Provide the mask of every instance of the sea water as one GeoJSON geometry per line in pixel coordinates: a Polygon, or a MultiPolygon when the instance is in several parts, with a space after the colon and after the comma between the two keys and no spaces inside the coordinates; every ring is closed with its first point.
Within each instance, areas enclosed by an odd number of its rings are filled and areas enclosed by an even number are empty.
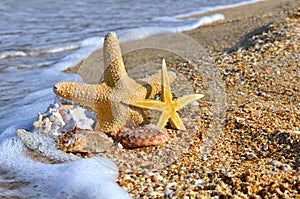
{"type": "Polygon", "coordinates": [[[52,85],[59,81],[75,81],[80,78],[73,74],[65,74],[60,71],[74,65],[86,57],[94,50],[102,46],[104,35],[111,30],[118,33],[127,32],[121,40],[128,40],[135,39],[171,31],[175,32],[193,29],[216,20],[221,20],[225,16],[218,14],[202,18],[181,20],[178,18],[198,13],[204,13],[211,10],[235,6],[256,1],[228,0],[215,0],[207,1],[201,0],[179,1],[165,0],[167,1],[123,0],[108,1],[90,0],[83,1],[75,0],[44,1],[34,0],[29,1],[21,0],[16,1],[6,0],[1,0],[0,5],[0,105],[0,193],[1,197],[19,196],[24,198],[37,197],[43,198],[47,197],[64,198],[72,197],[85,198],[112,198],[112,194],[116,194],[115,198],[128,197],[114,182],[118,172],[114,163],[104,159],[88,159],[57,165],[44,164],[27,157],[24,152],[25,148],[15,134],[16,128],[29,128],[39,112],[44,112],[49,105],[54,101],[55,96],[52,91],[52,85]],[[161,29],[144,29],[145,31],[134,31],[135,28],[156,27],[161,29]],[[108,193],[110,189],[116,192],[108,193]],[[55,190],[60,190],[56,194],[55,190]]]}

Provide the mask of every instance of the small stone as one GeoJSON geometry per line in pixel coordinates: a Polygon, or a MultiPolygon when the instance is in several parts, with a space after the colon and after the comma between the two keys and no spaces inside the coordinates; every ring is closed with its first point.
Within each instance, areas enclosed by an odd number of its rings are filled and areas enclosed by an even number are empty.
{"type": "Polygon", "coordinates": [[[154,182],[162,181],[163,179],[164,178],[160,175],[156,174],[151,176],[151,180],[154,182]]]}
{"type": "Polygon", "coordinates": [[[167,189],[173,187],[177,186],[177,183],[175,182],[170,182],[172,183],[168,183],[166,187],[167,189]]]}
{"type": "Polygon", "coordinates": [[[269,164],[277,167],[281,166],[283,164],[281,162],[276,160],[271,160],[273,161],[269,162],[269,164]]]}
{"type": "Polygon", "coordinates": [[[167,198],[172,198],[172,196],[174,192],[174,191],[168,188],[165,190],[165,195],[169,197],[167,198]]]}
{"type": "Polygon", "coordinates": [[[267,96],[267,94],[265,92],[261,91],[257,93],[258,96],[262,96],[263,97],[267,96]]]}
{"type": "Polygon", "coordinates": [[[246,152],[246,159],[249,160],[253,160],[258,159],[257,155],[253,153],[248,152],[247,154],[246,152]]]}
{"type": "Polygon", "coordinates": [[[300,130],[294,130],[293,133],[296,134],[300,135],[300,130]]]}
{"type": "Polygon", "coordinates": [[[199,179],[195,181],[194,186],[196,187],[206,184],[202,181],[204,180],[199,179]]]}
{"type": "Polygon", "coordinates": [[[284,166],[281,166],[280,169],[284,171],[288,171],[289,170],[288,167],[284,166]]]}

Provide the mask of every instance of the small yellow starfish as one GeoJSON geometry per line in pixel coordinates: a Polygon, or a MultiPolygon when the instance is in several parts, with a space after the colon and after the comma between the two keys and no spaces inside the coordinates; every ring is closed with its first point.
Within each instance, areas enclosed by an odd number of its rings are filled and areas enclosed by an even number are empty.
{"type": "Polygon", "coordinates": [[[144,108],[152,110],[161,111],[162,113],[159,118],[157,126],[161,128],[165,127],[165,126],[169,119],[173,128],[175,128],[179,130],[186,130],[186,129],[180,117],[177,112],[189,103],[193,101],[201,98],[205,96],[202,94],[194,94],[186,95],[177,99],[173,100],[172,99],[172,95],[170,89],[170,83],[169,78],[167,74],[166,64],[164,58],[162,61],[162,83],[161,87],[162,93],[162,101],[152,100],[131,100],[129,103],[130,105],[142,108],[144,108]]]}
{"type": "MultiPolygon", "coordinates": [[[[73,82],[60,82],[54,85],[54,93],[68,100],[90,107],[97,113],[98,119],[95,129],[107,132],[117,131],[123,128],[127,122],[133,121],[137,125],[147,123],[147,118],[144,112],[141,108],[134,107],[130,107],[123,101],[134,100],[143,100],[154,96],[161,91],[161,73],[155,74],[147,78],[137,81],[129,77],[126,71],[123,60],[119,43],[115,32],[111,32],[106,35],[103,46],[103,53],[105,69],[104,74],[104,82],[100,84],[89,84],[73,82]]],[[[174,80],[176,77],[175,73],[169,72],[170,79],[174,80]]]]}

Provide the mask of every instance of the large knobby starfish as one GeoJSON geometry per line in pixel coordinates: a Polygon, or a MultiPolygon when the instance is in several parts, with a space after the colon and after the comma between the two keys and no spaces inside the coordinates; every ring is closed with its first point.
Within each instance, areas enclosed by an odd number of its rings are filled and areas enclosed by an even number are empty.
{"type": "MultiPolygon", "coordinates": [[[[106,132],[119,131],[125,126],[127,122],[133,121],[137,125],[147,123],[147,118],[142,108],[128,106],[125,102],[129,100],[144,100],[153,97],[161,91],[161,74],[159,73],[153,75],[138,82],[128,76],[124,64],[119,43],[115,32],[111,32],[106,35],[103,46],[103,53],[105,69],[104,74],[104,82],[100,84],[90,84],[70,82],[60,82],[54,85],[54,92],[58,95],[64,98],[91,108],[96,112],[98,119],[95,129],[106,132]]],[[[175,73],[169,72],[170,79],[174,80],[176,77],[175,73]]]]}
{"type": "Polygon", "coordinates": [[[177,99],[173,100],[170,88],[170,81],[167,72],[165,60],[163,58],[162,65],[162,83],[161,87],[162,92],[161,101],[155,100],[135,100],[135,99],[130,101],[129,104],[137,107],[144,108],[152,110],[161,111],[162,113],[159,118],[158,121],[157,126],[161,128],[165,127],[165,126],[169,120],[170,122],[172,127],[177,129],[180,130],[186,130],[186,129],[180,117],[177,112],[189,103],[193,101],[201,98],[205,96],[202,94],[194,94],[186,95],[177,99]]]}

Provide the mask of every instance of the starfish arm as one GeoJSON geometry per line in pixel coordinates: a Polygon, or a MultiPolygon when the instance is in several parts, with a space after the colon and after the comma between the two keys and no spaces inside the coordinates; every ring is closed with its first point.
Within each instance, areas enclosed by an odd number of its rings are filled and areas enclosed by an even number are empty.
{"type": "Polygon", "coordinates": [[[164,111],[164,103],[160,101],[152,100],[144,100],[136,101],[132,100],[127,103],[130,105],[135,106],[140,108],[144,108],[158,111],[164,111]]]}
{"type": "MultiPolygon", "coordinates": [[[[141,79],[139,79],[139,81],[148,83],[149,84],[155,83],[161,85],[162,79],[162,73],[160,72],[153,74],[145,78],[141,79]]],[[[172,71],[167,71],[170,83],[174,82],[174,81],[176,78],[176,73],[175,73],[172,71]]]]}
{"type": "Polygon", "coordinates": [[[112,87],[123,77],[121,76],[127,76],[127,73],[124,64],[121,52],[121,50],[117,36],[115,32],[111,32],[106,35],[106,36],[104,40],[103,48],[104,68],[105,68],[104,73],[104,80],[107,84],[108,85],[112,87]]]}
{"type": "Polygon", "coordinates": [[[186,95],[182,97],[181,97],[176,100],[178,104],[176,108],[176,112],[177,111],[181,109],[185,106],[191,102],[199,99],[205,96],[202,94],[189,94],[191,95],[186,95]]]}
{"type": "Polygon", "coordinates": [[[55,83],[54,90],[55,94],[65,99],[70,100],[76,103],[78,103],[91,108],[94,109],[95,105],[95,104],[99,99],[104,98],[107,96],[111,89],[107,86],[105,84],[97,85],[80,83],[72,82],[60,82],[56,84],[55,83]]]}
{"type": "MultiPolygon", "coordinates": [[[[154,96],[162,91],[162,73],[160,72],[161,73],[157,73],[150,76],[149,77],[138,80],[138,83],[142,85],[137,89],[137,92],[142,89],[141,87],[145,87],[147,90],[147,94],[146,98],[153,98],[154,96]]],[[[170,71],[168,71],[168,76],[171,83],[176,79],[176,75],[174,72],[170,71]]]]}
{"type": "Polygon", "coordinates": [[[174,114],[172,114],[170,118],[170,122],[172,127],[177,129],[180,130],[186,130],[185,126],[184,126],[183,122],[177,112],[174,112],[174,114]]]}
{"type": "Polygon", "coordinates": [[[133,121],[135,125],[137,125],[149,123],[148,119],[145,113],[142,109],[138,110],[140,109],[131,110],[130,108],[129,112],[131,121],[133,121]]]}
{"type": "Polygon", "coordinates": [[[172,100],[172,95],[170,89],[170,83],[169,78],[167,74],[166,63],[165,64],[165,59],[163,59],[162,62],[162,100],[165,102],[171,102],[172,100]]]}
{"type": "Polygon", "coordinates": [[[163,112],[158,119],[157,126],[161,128],[164,128],[166,125],[168,121],[169,117],[170,116],[166,113],[168,112],[163,112]]]}
{"type": "Polygon", "coordinates": [[[131,94],[133,98],[142,100],[145,99],[153,98],[156,94],[160,92],[152,89],[156,89],[152,87],[148,84],[144,82],[143,83],[139,82],[138,81],[137,86],[133,87],[132,91],[130,92],[133,94],[131,94]],[[156,93],[154,93],[155,91],[156,93]]]}
{"type": "MultiPolygon", "coordinates": [[[[155,97],[155,95],[161,92],[162,90],[161,91],[162,84],[161,86],[162,78],[162,74],[161,73],[157,73],[145,78],[141,79],[136,82],[140,85],[136,88],[135,94],[136,93],[146,93],[145,97],[143,98],[149,99],[155,97]]],[[[176,75],[174,72],[170,71],[169,70],[168,75],[171,82],[172,82],[176,79],[176,75]]]]}

